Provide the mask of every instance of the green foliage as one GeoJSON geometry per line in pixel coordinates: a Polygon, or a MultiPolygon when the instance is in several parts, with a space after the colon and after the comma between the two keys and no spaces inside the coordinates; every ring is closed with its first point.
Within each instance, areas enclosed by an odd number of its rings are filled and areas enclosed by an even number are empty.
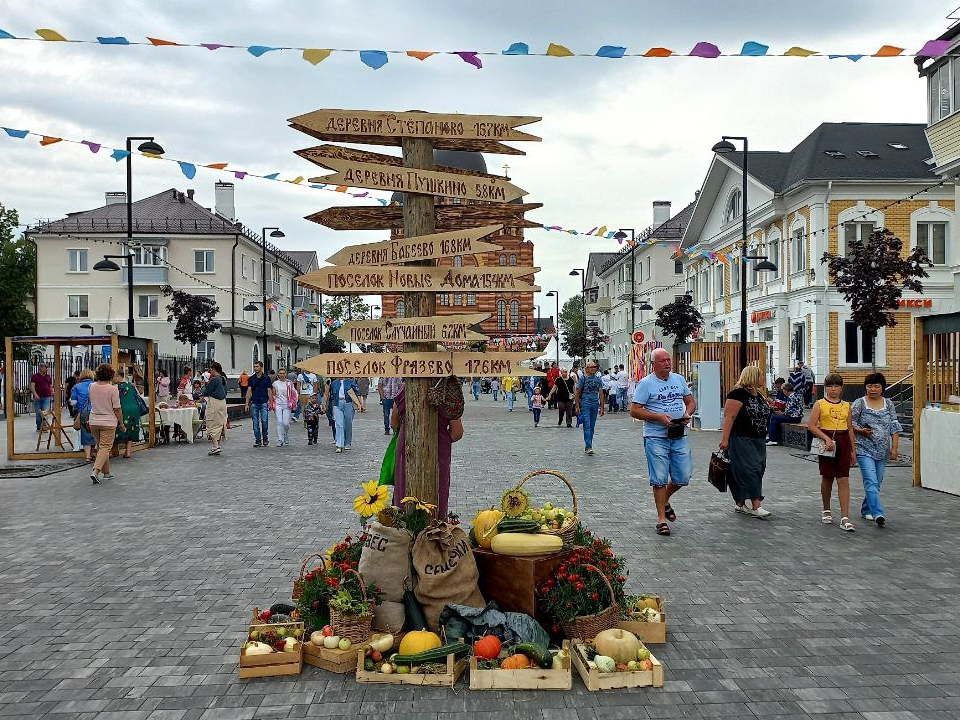
{"type": "Polygon", "coordinates": [[[684,295],[677,298],[672,302],[663,306],[657,310],[655,323],[664,335],[674,337],[676,345],[687,342],[694,331],[702,325],[703,321],[702,315],[693,305],[693,298],[689,295],[684,295]]]}
{"type": "Polygon", "coordinates": [[[36,333],[36,325],[34,317],[25,305],[25,301],[33,295],[36,275],[36,256],[34,244],[22,237],[18,237],[19,216],[16,210],[7,208],[0,204],[0,336],[31,335],[36,333]]]}
{"type": "Polygon", "coordinates": [[[370,315],[370,307],[360,296],[354,295],[349,296],[340,296],[332,297],[323,303],[323,315],[327,317],[345,322],[350,319],[355,320],[369,319],[370,315]]]}
{"type": "Polygon", "coordinates": [[[563,328],[562,332],[561,347],[570,358],[582,358],[587,356],[586,327],[582,295],[578,294],[568,299],[563,305],[560,311],[559,325],[563,328]]]}
{"type": "Polygon", "coordinates": [[[216,303],[208,297],[193,294],[180,290],[176,290],[169,285],[161,287],[163,296],[171,298],[171,302],[165,307],[168,312],[167,322],[175,322],[174,333],[175,340],[193,347],[206,340],[209,335],[221,328],[221,323],[214,321],[219,310],[216,303]]]}

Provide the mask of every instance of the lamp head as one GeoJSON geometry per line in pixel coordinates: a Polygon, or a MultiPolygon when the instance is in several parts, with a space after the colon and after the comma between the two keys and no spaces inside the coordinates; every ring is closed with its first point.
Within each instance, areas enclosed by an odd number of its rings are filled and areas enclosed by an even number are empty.
{"type": "Polygon", "coordinates": [[[162,155],[165,151],[159,144],[152,140],[149,140],[142,143],[138,146],[138,151],[145,153],[148,153],[156,155],[162,155]]]}
{"type": "Polygon", "coordinates": [[[722,140],[716,143],[712,148],[712,151],[718,154],[727,154],[735,151],[736,149],[734,145],[730,141],[726,140],[722,140]]]}
{"type": "Polygon", "coordinates": [[[79,327],[82,329],[93,329],[91,325],[89,324],[81,324],[79,327]]]}
{"type": "Polygon", "coordinates": [[[618,240],[622,241],[628,237],[626,233],[621,230],[620,230],[615,233],[613,237],[618,240]]]}
{"type": "Polygon", "coordinates": [[[103,259],[95,264],[93,269],[97,271],[118,271],[121,269],[119,265],[111,260],[106,258],[103,259]]]}
{"type": "Polygon", "coordinates": [[[257,306],[253,301],[249,301],[243,308],[244,311],[254,311],[259,310],[257,306]]]}
{"type": "Polygon", "coordinates": [[[777,266],[768,260],[764,259],[756,264],[753,269],[758,272],[777,272],[777,266]]]}
{"type": "Polygon", "coordinates": [[[556,293],[553,291],[548,291],[545,296],[548,297],[552,297],[556,296],[556,293]]]}
{"type": "Polygon", "coordinates": [[[643,300],[637,308],[642,311],[653,310],[652,306],[649,302],[649,300],[643,300]]]}
{"type": "Polygon", "coordinates": [[[572,269],[569,273],[570,276],[577,276],[580,274],[580,270],[578,269],[574,269],[573,271],[572,269]]]}
{"type": "Polygon", "coordinates": [[[285,235],[280,229],[276,229],[271,232],[269,236],[273,238],[281,238],[285,237],[285,235]]]}

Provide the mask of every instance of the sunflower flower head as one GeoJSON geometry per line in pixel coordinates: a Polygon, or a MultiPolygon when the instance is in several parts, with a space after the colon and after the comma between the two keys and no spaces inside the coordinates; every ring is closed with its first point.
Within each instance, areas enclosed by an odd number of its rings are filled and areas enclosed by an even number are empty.
{"type": "Polygon", "coordinates": [[[379,485],[377,480],[372,480],[362,484],[363,493],[354,500],[354,510],[364,518],[370,517],[377,514],[386,507],[389,490],[387,486],[383,485],[379,485]]]}
{"type": "Polygon", "coordinates": [[[401,499],[401,504],[405,504],[409,502],[414,503],[416,510],[423,510],[429,513],[433,512],[437,509],[437,505],[435,505],[424,502],[413,496],[408,496],[401,499]]]}

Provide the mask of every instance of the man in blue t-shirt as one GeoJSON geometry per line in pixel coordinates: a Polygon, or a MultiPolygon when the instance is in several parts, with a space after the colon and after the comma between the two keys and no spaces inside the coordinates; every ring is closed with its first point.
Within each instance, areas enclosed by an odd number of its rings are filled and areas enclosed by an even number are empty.
{"type": "Polygon", "coordinates": [[[676,514],[669,502],[671,496],[682,487],[688,485],[692,472],[692,456],[684,430],[697,405],[684,377],[671,371],[672,364],[670,352],[659,347],[650,354],[653,372],[636,385],[631,408],[631,416],[644,421],[644,448],[658,516],[656,531],[658,535],[671,535],[667,521],[676,521],[676,514]]]}
{"type": "Polygon", "coordinates": [[[268,375],[264,374],[264,367],[262,362],[258,361],[254,363],[254,375],[249,377],[245,403],[247,411],[251,414],[255,443],[254,447],[269,446],[269,434],[268,429],[269,419],[269,403],[273,396],[272,381],[268,375]]]}
{"type": "Polygon", "coordinates": [[[575,387],[574,406],[574,413],[582,419],[585,448],[585,454],[594,455],[593,440],[597,417],[604,415],[604,407],[606,400],[606,394],[601,377],[597,375],[598,366],[595,360],[589,360],[585,367],[586,373],[579,378],[575,387]]]}

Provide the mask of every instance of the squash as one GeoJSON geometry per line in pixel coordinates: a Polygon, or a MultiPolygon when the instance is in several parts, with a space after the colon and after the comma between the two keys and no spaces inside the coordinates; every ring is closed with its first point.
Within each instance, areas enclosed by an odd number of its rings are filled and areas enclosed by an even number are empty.
{"type": "Polygon", "coordinates": [[[380,637],[373,639],[368,643],[373,650],[383,653],[388,651],[393,647],[394,641],[394,636],[391,634],[387,634],[380,637]]]}
{"type": "Polygon", "coordinates": [[[637,658],[637,653],[641,646],[639,639],[633,634],[623,629],[615,628],[602,631],[596,635],[593,643],[599,655],[610,657],[617,663],[626,663],[637,658]]]}
{"type": "Polygon", "coordinates": [[[511,670],[526,669],[530,667],[530,661],[524,654],[516,654],[506,658],[501,662],[500,667],[503,669],[511,670]]]}
{"type": "Polygon", "coordinates": [[[616,662],[612,657],[601,655],[597,655],[593,661],[597,669],[601,673],[612,673],[616,671],[616,662]]]}
{"type": "Polygon", "coordinates": [[[564,545],[560,536],[547,534],[515,533],[500,533],[493,537],[491,548],[495,553],[504,555],[521,557],[548,554],[560,551],[564,545]]]}
{"type": "Polygon", "coordinates": [[[274,652],[270,645],[256,641],[250,641],[244,645],[243,654],[248,655],[262,655],[274,652]]]}
{"type": "Polygon", "coordinates": [[[492,540],[498,531],[498,525],[500,521],[505,516],[501,510],[492,509],[479,511],[473,521],[473,528],[478,546],[488,549],[491,547],[492,540]]]}
{"type": "Polygon", "coordinates": [[[404,656],[418,654],[441,646],[442,642],[439,636],[435,633],[424,630],[410,631],[402,638],[399,648],[399,655],[404,656]]]}
{"type": "Polygon", "coordinates": [[[499,655],[502,648],[502,644],[499,638],[494,635],[486,635],[475,642],[473,649],[473,653],[477,658],[489,660],[495,660],[499,655]]]}

